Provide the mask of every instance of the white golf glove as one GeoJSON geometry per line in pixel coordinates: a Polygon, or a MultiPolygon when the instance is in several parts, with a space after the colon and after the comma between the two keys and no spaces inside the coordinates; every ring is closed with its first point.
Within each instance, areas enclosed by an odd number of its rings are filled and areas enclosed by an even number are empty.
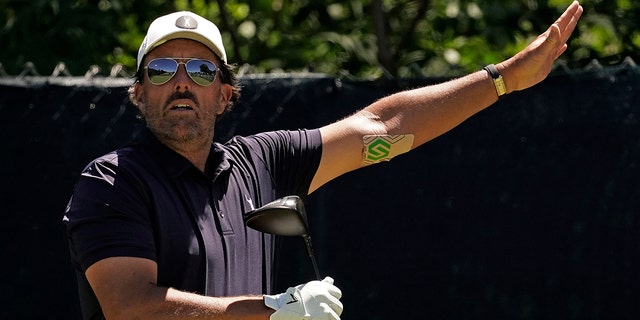
{"type": "Polygon", "coordinates": [[[270,317],[270,320],[305,320],[322,319],[339,320],[339,317],[343,310],[343,305],[339,300],[342,295],[341,290],[333,285],[333,278],[327,277],[321,281],[312,281],[295,287],[291,287],[284,293],[273,295],[264,295],[264,302],[266,306],[276,310],[270,317]]]}

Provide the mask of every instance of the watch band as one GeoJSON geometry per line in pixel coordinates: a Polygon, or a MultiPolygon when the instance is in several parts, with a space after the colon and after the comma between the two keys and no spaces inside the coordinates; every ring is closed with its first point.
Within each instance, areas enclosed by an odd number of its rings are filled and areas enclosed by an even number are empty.
{"type": "Polygon", "coordinates": [[[502,76],[499,72],[494,64],[489,64],[482,69],[488,72],[488,73],[491,77],[495,87],[498,97],[500,97],[506,94],[506,87],[502,76]]]}

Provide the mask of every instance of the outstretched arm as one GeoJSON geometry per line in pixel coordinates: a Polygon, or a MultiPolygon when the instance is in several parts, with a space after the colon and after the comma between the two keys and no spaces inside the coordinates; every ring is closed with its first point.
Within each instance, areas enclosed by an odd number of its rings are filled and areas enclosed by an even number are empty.
{"type": "MultiPolygon", "coordinates": [[[[397,93],[381,99],[349,117],[321,128],[323,151],[320,165],[309,191],[312,192],[327,182],[338,176],[366,165],[363,161],[363,137],[369,135],[413,135],[413,140],[410,146],[400,146],[400,151],[408,151],[452,129],[470,117],[494,103],[498,97],[492,79],[485,70],[443,83],[397,93]]],[[[551,70],[554,62],[567,48],[566,42],[574,30],[583,10],[578,1],[574,1],[550,27],[523,50],[512,57],[496,65],[505,82],[507,93],[526,89],[540,82],[547,77],[551,70]]]]}

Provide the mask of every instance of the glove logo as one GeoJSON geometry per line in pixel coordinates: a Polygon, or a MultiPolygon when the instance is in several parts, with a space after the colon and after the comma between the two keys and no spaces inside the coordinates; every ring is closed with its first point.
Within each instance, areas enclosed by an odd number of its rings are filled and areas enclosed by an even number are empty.
{"type": "Polygon", "coordinates": [[[292,299],[291,301],[287,302],[287,304],[297,303],[299,300],[293,295],[295,294],[290,293],[290,295],[292,299]]]}

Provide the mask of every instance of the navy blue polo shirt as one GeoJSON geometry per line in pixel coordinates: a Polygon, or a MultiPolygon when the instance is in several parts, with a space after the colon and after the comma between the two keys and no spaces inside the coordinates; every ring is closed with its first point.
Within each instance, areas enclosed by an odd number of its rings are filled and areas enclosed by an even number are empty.
{"type": "Polygon", "coordinates": [[[318,167],[321,155],[321,139],[319,130],[277,131],[246,137],[236,137],[224,144],[213,143],[204,174],[183,157],[160,143],[148,129],[144,128],[130,144],[91,162],[81,174],[68,205],[64,220],[67,229],[72,261],[78,272],[81,299],[95,298],[83,275],[84,270],[101,259],[119,256],[141,257],[156,261],[158,266],[158,285],[211,296],[225,296],[270,293],[272,283],[273,237],[248,228],[244,225],[243,214],[255,208],[286,195],[306,196],[312,179],[318,167]]]}

